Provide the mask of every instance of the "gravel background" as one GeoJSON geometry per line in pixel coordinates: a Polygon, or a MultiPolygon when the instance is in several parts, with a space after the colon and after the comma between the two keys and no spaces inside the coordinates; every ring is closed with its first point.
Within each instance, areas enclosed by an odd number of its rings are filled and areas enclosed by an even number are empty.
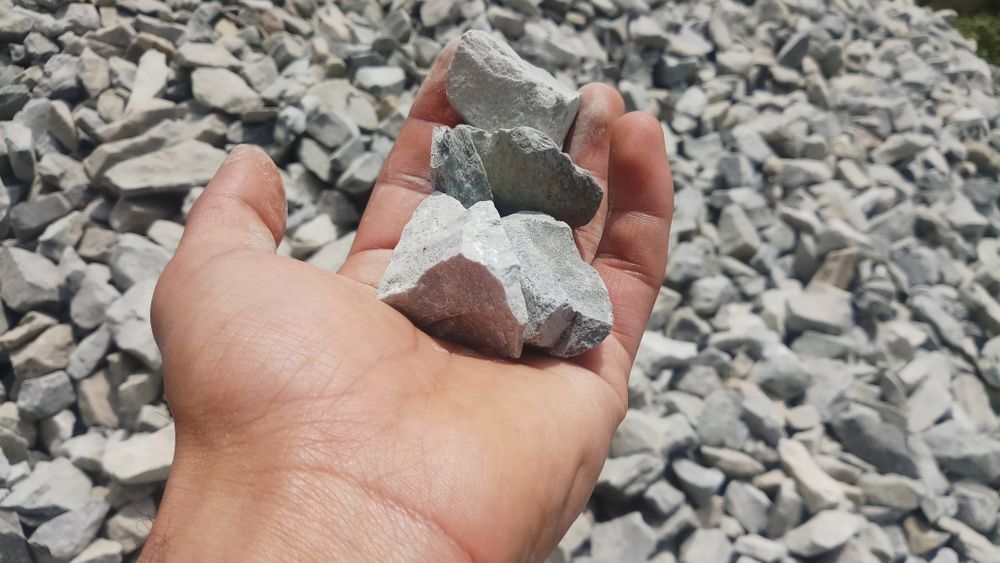
{"type": "Polygon", "coordinates": [[[1000,426],[996,415],[1000,401],[1000,73],[981,60],[949,23],[955,14],[876,0],[782,0],[681,2],[650,0],[363,1],[245,0],[239,2],[0,0],[0,449],[0,561],[114,561],[135,559],[148,531],[172,458],[173,426],[162,397],[161,360],[147,323],[152,287],[181,235],[185,213],[233,144],[257,143],[282,167],[289,200],[288,234],[279,251],[334,272],[347,254],[359,214],[423,76],[443,44],[470,28],[492,30],[524,56],[572,86],[602,79],[618,86],[630,108],[652,112],[663,124],[677,188],[670,265],[630,382],[631,405],[589,506],[549,561],[722,563],[733,561],[913,562],[1000,561],[1000,426]]]}

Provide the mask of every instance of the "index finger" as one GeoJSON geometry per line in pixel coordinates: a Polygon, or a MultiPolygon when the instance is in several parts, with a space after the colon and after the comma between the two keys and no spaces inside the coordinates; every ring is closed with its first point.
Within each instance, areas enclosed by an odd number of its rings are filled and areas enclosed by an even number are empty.
{"type": "Polygon", "coordinates": [[[429,162],[433,127],[439,126],[454,127],[462,122],[462,117],[448,102],[445,90],[448,68],[457,46],[457,39],[442,50],[415,98],[408,116],[384,165],[360,222],[350,256],[369,250],[390,250],[395,247],[403,228],[417,206],[431,190],[429,162]]]}

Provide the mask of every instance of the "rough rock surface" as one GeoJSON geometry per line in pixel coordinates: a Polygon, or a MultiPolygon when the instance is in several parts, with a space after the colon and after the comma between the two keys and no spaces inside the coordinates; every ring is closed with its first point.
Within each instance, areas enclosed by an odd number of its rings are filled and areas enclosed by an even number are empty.
{"type": "Polygon", "coordinates": [[[487,349],[508,357],[519,357],[523,347],[527,312],[520,284],[521,267],[493,204],[488,201],[480,202],[467,209],[455,198],[442,193],[429,195],[418,207],[404,229],[378,290],[378,298],[398,309],[429,333],[487,349]]]}
{"type": "Polygon", "coordinates": [[[576,227],[586,224],[596,213],[603,195],[602,189],[589,172],[575,165],[567,154],[538,130],[528,127],[517,127],[488,133],[481,130],[472,130],[472,136],[477,152],[481,158],[498,211],[505,215],[519,211],[535,211],[545,213],[576,227]]]}
{"type": "Polygon", "coordinates": [[[611,303],[606,287],[596,270],[581,259],[569,226],[544,214],[520,212],[501,218],[502,225],[520,262],[520,284],[527,308],[527,324],[524,338],[526,343],[559,357],[572,357],[592,348],[605,339],[611,331],[612,319],[611,303]]]}
{"type": "Polygon", "coordinates": [[[460,125],[454,128],[436,127],[433,134],[431,157],[431,176],[434,189],[451,195],[468,207],[476,202],[492,199],[499,212],[504,215],[520,211],[536,211],[550,215],[575,227],[587,223],[596,212],[603,195],[601,188],[587,171],[575,165],[570,158],[539,131],[525,127],[491,133],[466,125],[460,125]]]}
{"type": "Polygon", "coordinates": [[[470,125],[489,131],[527,126],[540,131],[561,147],[580,105],[581,97],[579,93],[559,82],[546,71],[525,61],[510,47],[483,31],[469,31],[462,36],[449,68],[446,88],[448,99],[470,125]]]}

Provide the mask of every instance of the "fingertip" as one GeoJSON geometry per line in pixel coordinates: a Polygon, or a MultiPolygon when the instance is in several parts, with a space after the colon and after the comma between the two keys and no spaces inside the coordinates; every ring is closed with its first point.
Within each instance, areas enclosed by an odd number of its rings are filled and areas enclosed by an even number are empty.
{"type": "Polygon", "coordinates": [[[621,115],[612,126],[612,149],[619,148],[633,148],[644,147],[646,155],[653,148],[662,148],[665,155],[665,144],[662,127],[655,117],[647,113],[639,111],[634,111],[621,115]]]}
{"type": "Polygon", "coordinates": [[[607,156],[611,128],[624,113],[625,109],[623,99],[616,89],[604,83],[591,83],[580,88],[581,102],[577,115],[567,136],[564,149],[578,165],[587,169],[601,181],[606,181],[607,173],[607,156]]]}
{"type": "Polygon", "coordinates": [[[452,126],[462,123],[462,116],[450,104],[447,97],[446,86],[449,67],[459,44],[459,39],[457,38],[447,44],[439,53],[418,92],[410,109],[409,116],[411,118],[452,126]]]}
{"type": "Polygon", "coordinates": [[[623,115],[612,126],[609,176],[611,185],[620,187],[612,192],[612,204],[628,200],[627,207],[639,210],[648,210],[657,215],[672,213],[673,200],[673,183],[667,156],[662,127],[656,118],[647,113],[635,111],[623,115]],[[636,186],[643,186],[642,190],[637,190],[636,186]]]}
{"type": "Polygon", "coordinates": [[[209,255],[231,249],[243,248],[273,252],[283,237],[287,210],[284,187],[277,167],[269,155],[257,146],[242,144],[232,150],[196,202],[188,217],[179,252],[197,248],[209,255]]]}

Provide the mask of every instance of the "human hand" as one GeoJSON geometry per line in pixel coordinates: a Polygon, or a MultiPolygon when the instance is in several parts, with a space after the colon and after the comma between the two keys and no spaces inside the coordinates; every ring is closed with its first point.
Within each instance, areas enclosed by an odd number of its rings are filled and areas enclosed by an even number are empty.
{"type": "Polygon", "coordinates": [[[276,167],[264,153],[251,147],[237,147],[192,209],[181,245],[159,281],[153,303],[153,327],[163,355],[166,393],[176,421],[177,441],[173,470],[142,560],[373,560],[542,560],[584,507],[605,459],[611,437],[627,408],[627,378],[665,267],[673,191],[660,125],[651,115],[625,114],[622,99],[610,86],[591,84],[582,89],[583,103],[565,149],[603,185],[607,196],[594,220],[574,233],[583,258],[593,263],[609,288],[614,314],[613,332],[599,347],[575,359],[563,360],[527,353],[516,363],[485,357],[426,335],[399,313],[375,298],[375,289],[403,227],[419,202],[431,191],[428,166],[432,127],[457,125],[462,119],[447,103],[443,85],[454,44],[441,54],[421,89],[373,191],[348,260],[336,276],[274,253],[284,231],[285,199],[276,167]]]}

